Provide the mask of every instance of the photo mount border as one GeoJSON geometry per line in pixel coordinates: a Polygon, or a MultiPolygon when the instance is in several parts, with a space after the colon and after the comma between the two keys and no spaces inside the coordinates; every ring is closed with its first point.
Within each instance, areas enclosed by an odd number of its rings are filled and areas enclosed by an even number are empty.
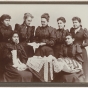
{"type": "MultiPolygon", "coordinates": [[[[44,82],[38,83],[40,82],[35,82],[31,83],[33,82],[29,83],[21,82],[18,83],[14,82],[15,83],[11,82],[1,82],[0,85],[0,87],[87,87],[88,85],[88,83],[57,83],[59,82],[55,83],[48,83],[50,82],[46,83],[42,83],[44,82]]],[[[68,5],[70,4],[71,5],[88,5],[88,1],[0,1],[0,4],[50,4],[48,5],[53,4],[63,4],[66,5],[64,4],[68,5]]]]}

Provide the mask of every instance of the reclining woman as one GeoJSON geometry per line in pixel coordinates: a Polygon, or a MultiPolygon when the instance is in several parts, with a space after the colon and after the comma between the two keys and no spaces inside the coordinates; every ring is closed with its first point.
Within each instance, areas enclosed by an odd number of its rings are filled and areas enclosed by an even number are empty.
{"type": "MultiPolygon", "coordinates": [[[[66,44],[63,44],[61,47],[61,51],[59,53],[60,58],[56,59],[58,60],[58,63],[55,59],[54,61],[56,61],[57,65],[61,65],[59,63],[60,61],[62,64],[61,63],[62,67],[63,65],[62,70],[59,66],[57,67],[61,69],[61,71],[59,75],[58,73],[59,76],[59,81],[62,82],[84,82],[84,77],[82,65],[83,63],[82,53],[82,49],[81,49],[80,45],[72,43],[74,42],[74,40],[73,36],[69,33],[70,34],[66,35],[66,39],[65,40],[66,44]]],[[[58,70],[56,71],[58,72],[58,70]]]]}
{"type": "Polygon", "coordinates": [[[5,71],[3,75],[3,80],[1,81],[8,82],[31,82],[32,80],[32,74],[28,69],[27,71],[27,66],[25,65],[26,64],[21,62],[25,59],[26,60],[27,59],[27,55],[26,54],[23,46],[21,46],[23,45],[19,43],[19,37],[18,33],[14,32],[13,33],[11,39],[11,43],[7,43],[3,52],[3,56],[4,62],[2,63],[5,63],[5,71]]]}

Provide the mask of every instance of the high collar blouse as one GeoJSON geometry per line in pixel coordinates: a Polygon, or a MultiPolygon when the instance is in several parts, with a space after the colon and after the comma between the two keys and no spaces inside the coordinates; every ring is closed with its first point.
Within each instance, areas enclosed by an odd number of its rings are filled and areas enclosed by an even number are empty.
{"type": "Polygon", "coordinates": [[[42,27],[38,26],[35,33],[35,38],[36,42],[40,42],[38,43],[42,42],[46,43],[48,45],[53,46],[55,42],[56,38],[56,33],[55,35],[56,29],[52,27],[47,25],[48,26],[44,27],[40,26],[42,27]]]}
{"type": "Polygon", "coordinates": [[[64,44],[62,45],[61,46],[61,51],[59,53],[61,58],[64,57],[68,57],[72,59],[75,59],[79,61],[83,62],[82,50],[79,44],[74,44],[68,45],[64,44]]]}
{"type": "Polygon", "coordinates": [[[56,32],[56,45],[60,44],[64,44],[65,43],[65,39],[66,35],[70,32],[69,31],[68,29],[64,30],[66,29],[57,29],[56,32]]]}

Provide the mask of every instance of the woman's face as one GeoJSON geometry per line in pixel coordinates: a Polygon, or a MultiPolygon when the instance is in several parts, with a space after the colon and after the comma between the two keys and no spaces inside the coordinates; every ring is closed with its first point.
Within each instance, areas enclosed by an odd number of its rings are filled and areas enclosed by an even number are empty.
{"type": "Polygon", "coordinates": [[[15,33],[14,35],[13,33],[12,40],[15,44],[17,44],[19,43],[19,37],[17,33],[15,33]]]}
{"type": "Polygon", "coordinates": [[[79,20],[74,20],[73,23],[73,28],[75,28],[76,29],[80,27],[81,23],[79,22],[77,21],[79,20]]]}
{"type": "Polygon", "coordinates": [[[66,36],[66,40],[65,41],[67,45],[69,45],[73,43],[74,41],[74,39],[69,35],[70,36],[66,36]]]}
{"type": "Polygon", "coordinates": [[[44,18],[41,18],[41,23],[43,28],[44,27],[48,25],[48,21],[44,18]]]}
{"type": "Polygon", "coordinates": [[[10,19],[6,19],[2,22],[5,26],[9,26],[10,24],[10,19]]]}
{"type": "Polygon", "coordinates": [[[31,22],[32,22],[32,18],[31,17],[27,17],[25,20],[26,25],[29,26],[30,26],[31,22]]]}
{"type": "Polygon", "coordinates": [[[57,21],[58,25],[59,30],[60,29],[64,29],[65,25],[65,23],[63,21],[59,20],[57,21]]]}

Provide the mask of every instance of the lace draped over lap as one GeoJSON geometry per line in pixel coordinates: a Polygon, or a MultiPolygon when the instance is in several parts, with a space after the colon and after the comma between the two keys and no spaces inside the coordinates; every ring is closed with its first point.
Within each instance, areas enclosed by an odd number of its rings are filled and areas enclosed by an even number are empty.
{"type": "MultiPolygon", "coordinates": [[[[37,72],[37,74],[41,76],[41,75],[43,71],[45,73],[42,75],[44,79],[42,79],[46,82],[50,81],[49,80],[48,78],[50,77],[51,80],[53,80],[53,66],[52,59],[54,58],[44,57],[40,57],[34,56],[36,57],[29,58],[27,62],[28,67],[31,68],[37,72]],[[50,74],[47,73],[50,72],[50,74]],[[42,69],[42,72],[41,71],[42,69]]],[[[42,77],[39,78],[41,79],[42,77]]]]}

